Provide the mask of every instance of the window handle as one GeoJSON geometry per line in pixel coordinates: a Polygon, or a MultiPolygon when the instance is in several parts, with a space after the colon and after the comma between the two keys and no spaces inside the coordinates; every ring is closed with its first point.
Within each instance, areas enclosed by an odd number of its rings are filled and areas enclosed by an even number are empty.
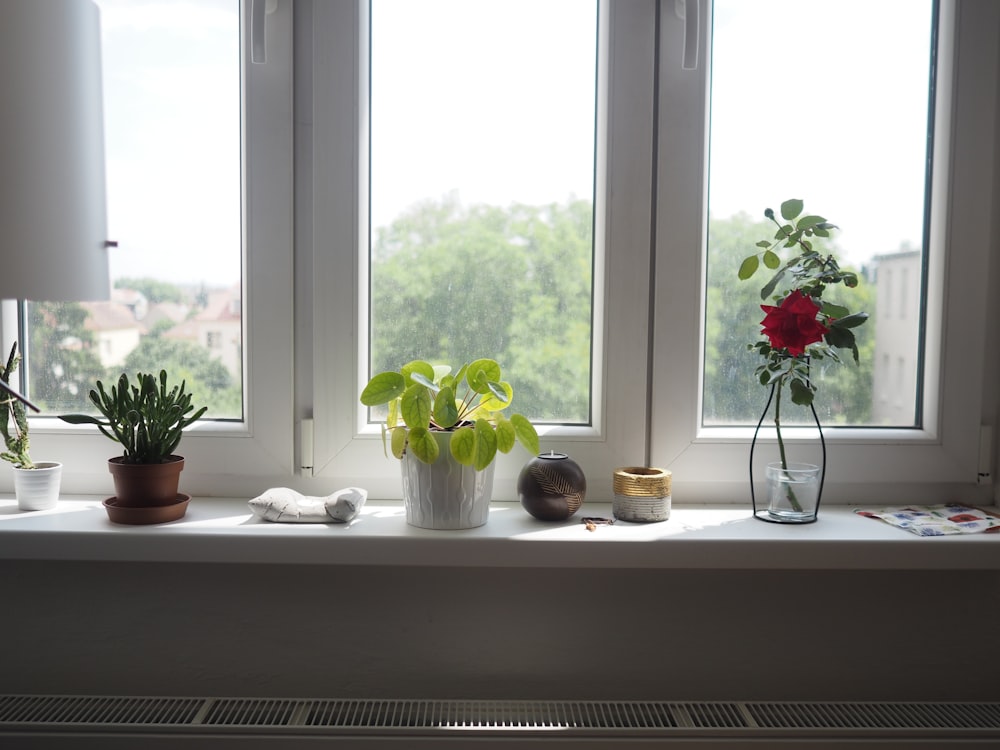
{"type": "Polygon", "coordinates": [[[250,31],[251,49],[251,62],[257,64],[266,63],[266,16],[275,12],[278,0],[252,0],[251,5],[250,31]]]}
{"type": "Polygon", "coordinates": [[[684,43],[682,67],[686,70],[693,70],[697,68],[699,37],[699,15],[700,11],[699,0],[675,0],[675,10],[677,17],[685,21],[684,43]]]}

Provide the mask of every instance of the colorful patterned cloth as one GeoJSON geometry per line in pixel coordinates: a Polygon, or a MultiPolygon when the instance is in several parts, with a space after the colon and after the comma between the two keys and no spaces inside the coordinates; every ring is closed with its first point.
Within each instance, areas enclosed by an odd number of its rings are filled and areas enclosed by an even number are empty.
{"type": "Polygon", "coordinates": [[[946,504],[929,506],[908,506],[875,510],[856,509],[856,513],[866,517],[878,519],[921,536],[936,536],[985,532],[990,533],[1000,532],[1000,518],[975,507],[958,504],[946,504]]]}

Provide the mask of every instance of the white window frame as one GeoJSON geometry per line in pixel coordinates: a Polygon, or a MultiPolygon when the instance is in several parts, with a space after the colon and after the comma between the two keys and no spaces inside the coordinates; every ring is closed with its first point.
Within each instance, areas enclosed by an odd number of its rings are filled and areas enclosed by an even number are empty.
{"type": "MultiPolygon", "coordinates": [[[[938,502],[946,500],[990,502],[990,489],[977,485],[980,425],[993,423],[989,405],[996,402],[995,379],[985,379],[990,341],[986,327],[989,254],[996,232],[995,202],[997,102],[997,7],[965,0],[942,0],[938,53],[938,92],[931,208],[923,415],[921,430],[826,428],[828,463],[824,502],[855,503],[938,502]]],[[[707,65],[694,74],[665,59],[660,66],[660,100],[673,106],[660,108],[653,386],[651,455],[653,463],[673,469],[674,496],[689,502],[748,502],[748,444],[753,428],[700,428],[700,370],[691,364],[702,362],[702,300],[706,215],[707,65]]],[[[679,32],[668,13],[662,15],[665,46],[677,45],[679,32]]],[[[706,50],[711,42],[706,27],[701,42],[706,50]]]]}
{"type": "MultiPolygon", "coordinates": [[[[182,483],[185,493],[203,495],[253,496],[277,480],[284,484],[293,471],[293,301],[292,44],[292,2],[283,0],[267,8],[267,64],[250,64],[248,51],[250,2],[243,0],[241,42],[243,65],[243,224],[244,248],[243,269],[244,373],[244,420],[237,422],[201,421],[188,430],[179,448],[186,460],[182,483]]],[[[93,427],[74,427],[48,417],[31,419],[32,455],[39,460],[60,460],[63,464],[63,494],[106,494],[111,485],[105,461],[121,451],[93,427]]],[[[3,318],[6,351],[17,334],[15,305],[6,305],[3,318]]],[[[13,487],[9,472],[0,473],[5,490],[13,487]]]]}
{"type": "MultiPolygon", "coordinates": [[[[246,64],[244,346],[246,421],[238,424],[201,422],[183,440],[185,491],[193,494],[253,497],[269,486],[292,486],[317,495],[351,484],[366,487],[373,498],[392,499],[401,493],[397,462],[384,458],[378,431],[363,424],[358,395],[367,376],[357,340],[365,311],[363,265],[367,108],[358,104],[366,85],[366,1],[277,0],[267,18],[267,64],[246,64]],[[295,428],[298,421],[315,449],[304,456],[295,428]]],[[[594,279],[605,310],[601,356],[596,362],[595,429],[545,428],[542,445],[573,454],[588,475],[588,499],[609,500],[613,467],[643,463],[672,469],[674,502],[746,502],[748,431],[699,428],[699,404],[706,171],[708,23],[703,23],[698,70],[682,70],[683,24],[672,2],[606,1],[607,100],[599,197],[608,199],[604,225],[598,228],[609,258],[594,279]],[[650,275],[653,289],[635,280],[650,275]]],[[[979,427],[998,418],[997,347],[986,326],[987,312],[998,308],[987,296],[991,253],[996,256],[998,170],[996,29],[1000,28],[1000,9],[990,2],[943,0],[934,184],[927,358],[923,430],[829,430],[829,470],[823,502],[988,500],[989,489],[976,486],[979,427]]],[[[41,460],[55,457],[64,462],[64,493],[104,493],[110,485],[104,461],[116,452],[108,440],[90,430],[34,420],[32,453],[41,460]]],[[[520,448],[498,462],[495,498],[513,501],[516,476],[527,457],[520,448]]],[[[10,472],[0,476],[9,491],[10,472]]]]}
{"type": "MultiPolygon", "coordinates": [[[[298,29],[309,36],[308,73],[313,85],[300,92],[311,97],[298,117],[309,117],[309,129],[297,161],[299,203],[299,220],[308,210],[308,231],[299,234],[299,279],[312,285],[304,294],[312,300],[312,362],[299,361],[310,370],[313,398],[298,403],[298,416],[312,426],[312,474],[340,485],[359,485],[381,499],[401,496],[399,463],[384,456],[379,427],[369,424],[357,397],[369,376],[362,332],[367,331],[367,119],[368,2],[348,1],[311,4],[298,29]]],[[[588,496],[610,498],[613,470],[616,466],[642,464],[645,459],[646,388],[649,291],[645,278],[649,255],[653,77],[652,60],[655,35],[647,4],[609,2],[601,4],[599,60],[598,156],[596,210],[595,333],[593,425],[586,427],[540,426],[542,449],[566,452],[587,469],[588,496]],[[604,261],[603,247],[612,261],[604,261]]],[[[529,456],[520,448],[496,459],[494,499],[516,500],[516,478],[529,456]]],[[[516,388],[517,372],[508,375],[516,388]]]]}

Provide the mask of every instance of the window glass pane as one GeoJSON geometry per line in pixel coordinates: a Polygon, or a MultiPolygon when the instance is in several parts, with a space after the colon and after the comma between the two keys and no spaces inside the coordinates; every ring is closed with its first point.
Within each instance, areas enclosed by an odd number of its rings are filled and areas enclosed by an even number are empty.
{"type": "Polygon", "coordinates": [[[50,415],[89,408],[86,394],[95,379],[114,380],[122,372],[169,370],[172,378],[185,379],[196,401],[210,405],[210,416],[240,419],[242,415],[240,47],[239,0],[204,0],[194,3],[171,0],[101,0],[109,234],[120,246],[111,251],[112,300],[76,303],[28,303],[27,308],[29,393],[50,415]]]}
{"type": "Polygon", "coordinates": [[[371,154],[370,363],[372,372],[394,369],[416,357],[455,367],[480,356],[497,358],[515,388],[514,409],[540,421],[585,424],[590,421],[597,21],[597,3],[577,0],[507,0],[500,2],[373,0],[371,19],[371,154]]]}
{"type": "MultiPolygon", "coordinates": [[[[856,367],[848,353],[843,364],[824,361],[811,372],[819,387],[815,403],[824,425],[919,426],[918,389],[925,220],[925,191],[929,150],[929,107],[933,9],[931,0],[757,0],[715,0],[713,24],[708,250],[703,424],[756,424],[767,395],[753,374],[762,357],[745,346],[760,339],[760,290],[769,276],[759,271],[750,281],[738,281],[737,271],[743,258],[756,252],[756,241],[773,238],[776,229],[762,213],[789,198],[803,199],[806,214],[820,214],[841,229],[821,245],[862,278],[858,289],[847,291],[850,309],[870,312],[870,321],[857,330],[861,365],[856,367]]],[[[823,298],[836,301],[831,289],[823,298]]]]}

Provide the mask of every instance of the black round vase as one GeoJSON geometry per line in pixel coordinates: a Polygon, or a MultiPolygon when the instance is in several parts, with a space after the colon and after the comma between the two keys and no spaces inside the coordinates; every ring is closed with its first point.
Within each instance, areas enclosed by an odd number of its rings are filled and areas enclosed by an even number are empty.
{"type": "Polygon", "coordinates": [[[545,521],[560,521],[565,520],[574,514],[584,502],[586,490],[586,479],[580,466],[565,454],[550,452],[533,457],[521,470],[517,484],[517,488],[520,501],[525,510],[535,518],[545,521]]]}

